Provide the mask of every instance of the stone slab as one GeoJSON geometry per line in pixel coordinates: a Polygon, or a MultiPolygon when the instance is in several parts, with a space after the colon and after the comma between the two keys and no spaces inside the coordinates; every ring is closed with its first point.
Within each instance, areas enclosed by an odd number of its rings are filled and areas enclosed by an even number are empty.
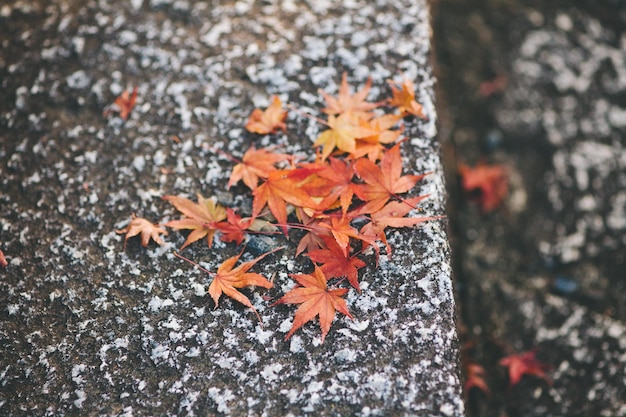
{"type": "MultiPolygon", "coordinates": [[[[184,235],[172,232],[164,246],[145,249],[131,242],[124,253],[122,238],[114,231],[126,225],[132,213],[160,222],[177,216],[161,195],[215,195],[223,204],[245,208],[247,198],[225,187],[232,163],[210,149],[218,148],[238,156],[257,139],[241,128],[254,107],[267,105],[271,93],[313,114],[323,105],[317,90],[335,91],[343,71],[348,71],[353,86],[373,77],[372,100],[385,95],[387,78],[416,80],[418,98],[430,119],[407,122],[406,166],[418,173],[434,171],[414,192],[432,194],[423,207],[425,214],[444,214],[445,201],[429,57],[428,8],[425,1],[346,1],[339,7],[328,1],[198,2],[160,0],[119,2],[59,1],[12,1],[0,7],[0,184],[0,245],[10,264],[0,271],[0,413],[14,415],[364,415],[463,415],[449,254],[445,221],[431,222],[418,229],[390,233],[394,256],[382,258],[379,270],[369,266],[362,277],[362,293],[348,296],[348,305],[356,320],[336,319],[325,343],[321,345],[318,326],[309,325],[286,342],[282,341],[291,324],[292,308],[272,308],[257,294],[251,299],[263,318],[263,328],[251,312],[224,299],[216,310],[205,293],[210,277],[175,258],[171,253],[183,243],[184,235]],[[117,117],[103,118],[102,111],[119,93],[133,86],[139,86],[139,103],[125,124],[117,117]]],[[[289,133],[271,138],[287,152],[306,154],[321,126],[292,112],[289,133]]],[[[262,264],[261,271],[275,276],[276,289],[285,292],[293,286],[286,274],[304,270],[293,259],[293,247],[262,264]]],[[[184,253],[211,270],[238,249],[217,242],[214,251],[197,244],[184,253]]],[[[257,146],[271,145],[266,137],[257,146]]]]}

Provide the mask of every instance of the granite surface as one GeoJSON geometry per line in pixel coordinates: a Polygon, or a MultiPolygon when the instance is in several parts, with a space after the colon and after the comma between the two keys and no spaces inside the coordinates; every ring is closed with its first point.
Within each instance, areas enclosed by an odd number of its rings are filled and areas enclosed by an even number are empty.
{"type": "MultiPolygon", "coordinates": [[[[417,173],[434,172],[413,191],[430,194],[421,213],[436,215],[445,213],[445,193],[435,125],[428,16],[426,1],[345,1],[340,8],[330,1],[197,2],[164,0],[56,1],[9,1],[0,8],[0,247],[10,264],[0,272],[0,414],[11,415],[424,415],[463,416],[449,250],[444,219],[388,234],[394,255],[382,258],[376,270],[373,255],[361,278],[362,294],[352,292],[346,301],[355,320],[338,317],[322,345],[317,324],[307,325],[287,342],[282,341],[291,324],[293,308],[270,308],[257,291],[250,298],[264,321],[261,327],[251,311],[224,299],[216,310],[206,292],[210,277],[173,256],[185,236],[172,230],[164,245],[142,248],[135,239],[123,251],[123,237],[114,232],[127,224],[132,213],[161,223],[178,215],[161,197],[166,194],[214,196],[225,205],[249,210],[250,200],[242,187],[225,188],[232,163],[214,148],[239,156],[250,146],[281,145],[286,152],[307,156],[320,127],[316,122],[291,111],[287,133],[259,139],[242,128],[253,107],[268,105],[270,94],[316,115],[323,104],[317,89],[335,92],[344,70],[353,86],[372,78],[372,101],[389,94],[386,79],[412,78],[428,119],[406,122],[405,166],[417,173]],[[101,114],[123,90],[138,86],[138,103],[127,122],[101,114]]],[[[260,263],[257,271],[276,278],[272,297],[293,287],[287,273],[304,272],[308,266],[294,259],[294,242],[284,241],[288,248],[260,263]]],[[[184,253],[211,270],[239,249],[216,241],[212,250],[198,243],[184,253]]]]}

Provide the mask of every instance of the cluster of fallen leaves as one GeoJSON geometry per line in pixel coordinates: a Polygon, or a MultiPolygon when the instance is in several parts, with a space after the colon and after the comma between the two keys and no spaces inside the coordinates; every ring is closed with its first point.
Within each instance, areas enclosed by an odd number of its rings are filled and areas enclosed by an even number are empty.
{"type": "MultiPolygon", "coordinates": [[[[326,119],[316,119],[326,127],[312,144],[317,150],[314,161],[301,161],[293,155],[278,152],[273,147],[257,149],[253,144],[240,159],[227,156],[235,162],[227,186],[248,189],[252,198],[252,211],[246,216],[198,193],[196,202],[184,197],[169,195],[162,197],[179,211],[182,217],[168,222],[162,226],[190,232],[180,250],[205,238],[210,248],[215,238],[240,245],[253,233],[282,233],[288,238],[291,229],[301,230],[294,256],[304,255],[314,263],[311,274],[291,274],[296,286],[272,304],[299,304],[292,326],[285,340],[306,323],[319,316],[322,343],[337,312],[352,317],[343,298],[351,288],[360,291],[359,270],[366,265],[362,255],[371,248],[377,259],[382,247],[389,256],[393,252],[385,234],[388,228],[411,227],[438,217],[406,217],[426,196],[404,197],[425,175],[404,175],[401,154],[403,118],[409,116],[425,117],[421,106],[415,99],[413,82],[406,80],[400,85],[390,81],[392,97],[380,102],[367,102],[372,80],[352,95],[344,73],[337,98],[321,91],[326,104],[322,111],[326,119]],[[385,113],[383,108],[390,108],[393,112],[385,113]]],[[[274,283],[259,274],[248,272],[252,267],[275,249],[247,262],[236,265],[244,251],[224,261],[215,273],[205,271],[214,277],[208,291],[217,307],[220,298],[223,294],[249,307],[258,315],[251,302],[239,289],[250,286],[271,288],[274,283]]],[[[268,109],[254,109],[246,125],[248,131],[263,135],[287,130],[286,120],[288,112],[278,97],[273,96],[268,109]]],[[[124,241],[139,234],[144,248],[152,238],[157,243],[162,243],[160,236],[168,234],[161,226],[133,215],[130,225],[117,232],[126,234],[124,241]]],[[[115,101],[121,110],[130,99],[134,105],[135,95],[115,101]]],[[[119,112],[122,118],[129,113],[119,112]]]]}

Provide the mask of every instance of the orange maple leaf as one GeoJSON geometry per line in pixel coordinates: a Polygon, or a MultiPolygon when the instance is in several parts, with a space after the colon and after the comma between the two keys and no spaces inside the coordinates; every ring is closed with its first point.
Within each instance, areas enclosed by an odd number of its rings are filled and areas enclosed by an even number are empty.
{"type": "Polygon", "coordinates": [[[288,112],[283,109],[281,99],[277,96],[272,96],[272,102],[265,111],[257,108],[253,110],[245,127],[250,132],[261,134],[265,134],[274,133],[280,129],[286,132],[286,126],[285,122],[288,112]]]}
{"type": "Polygon", "coordinates": [[[167,231],[159,227],[159,224],[154,224],[144,218],[137,218],[133,212],[131,221],[126,228],[120,230],[116,230],[116,233],[121,234],[126,234],[124,241],[124,249],[125,251],[127,239],[141,234],[141,245],[146,248],[151,238],[153,240],[160,245],[164,243],[160,237],[160,234],[168,235],[167,231]]]}
{"type": "Polygon", "coordinates": [[[337,99],[333,97],[321,90],[319,91],[326,101],[327,107],[321,111],[329,115],[335,115],[345,113],[351,113],[356,114],[360,117],[370,118],[368,112],[378,107],[378,103],[365,102],[371,88],[371,78],[368,79],[364,87],[353,95],[351,96],[347,82],[347,75],[345,71],[342,76],[342,81],[337,99]]]}
{"type": "Polygon", "coordinates": [[[484,213],[492,211],[501,205],[508,192],[508,188],[506,168],[501,165],[488,165],[480,162],[476,167],[470,167],[461,163],[458,169],[462,179],[461,186],[467,193],[478,192],[474,197],[484,213]]]}
{"type": "Polygon", "coordinates": [[[410,80],[405,78],[401,86],[401,90],[396,87],[397,85],[393,80],[387,80],[392,90],[393,98],[387,100],[389,104],[398,108],[400,112],[403,116],[409,114],[425,119],[427,119],[423,112],[423,107],[415,99],[415,88],[413,82],[410,80]]]}
{"type": "Polygon", "coordinates": [[[328,289],[326,277],[320,268],[316,266],[313,274],[291,274],[290,276],[299,283],[302,287],[296,287],[287,293],[272,305],[285,304],[301,304],[295,314],[294,321],[291,328],[285,337],[286,340],[293,335],[295,331],[311,320],[318,316],[322,333],[321,338],[322,344],[330,329],[331,324],[337,311],[353,319],[348,310],[345,300],[341,296],[345,295],[349,290],[345,288],[335,289],[328,289]]]}
{"type": "Polygon", "coordinates": [[[381,158],[386,148],[382,145],[395,143],[404,130],[404,126],[397,130],[390,130],[398,121],[402,119],[402,115],[398,114],[388,114],[373,119],[366,122],[362,120],[361,125],[372,130],[375,134],[361,139],[356,142],[356,148],[352,155],[356,160],[366,154],[370,160],[374,162],[381,158]]]}
{"type": "Polygon", "coordinates": [[[2,250],[0,250],[0,265],[1,267],[5,267],[8,266],[8,263],[2,250]]]}
{"type": "Polygon", "coordinates": [[[181,218],[183,219],[170,221],[164,225],[176,229],[188,229],[192,230],[180,250],[183,250],[186,246],[203,238],[207,237],[208,246],[212,248],[213,238],[217,228],[216,224],[224,220],[227,216],[225,208],[220,205],[215,203],[213,199],[206,199],[197,193],[198,203],[194,203],[187,198],[170,195],[163,196],[163,199],[170,202],[179,211],[187,217],[181,218]]]}
{"type": "Polygon", "coordinates": [[[260,256],[250,261],[242,263],[235,268],[235,265],[241,256],[243,252],[224,261],[218,268],[217,273],[213,273],[207,270],[196,263],[176,253],[174,254],[213,276],[213,279],[209,287],[208,292],[211,296],[217,309],[221,295],[223,294],[252,309],[261,323],[261,318],[249,299],[236,289],[251,286],[259,286],[265,288],[272,288],[273,284],[260,274],[246,272],[254,265],[268,255],[282,249],[282,246],[260,256]]]}
{"type": "Polygon", "coordinates": [[[513,354],[500,359],[499,364],[508,368],[509,372],[509,387],[512,387],[518,383],[524,375],[531,375],[545,380],[549,385],[553,385],[551,379],[546,375],[545,371],[551,367],[549,365],[539,362],[536,358],[536,350],[532,350],[518,354],[513,354]]]}
{"type": "Polygon", "coordinates": [[[385,152],[380,162],[380,167],[368,159],[362,158],[356,161],[355,166],[355,170],[357,174],[365,183],[356,187],[355,192],[359,198],[367,203],[357,211],[361,214],[374,212],[381,209],[390,198],[406,192],[413,188],[417,181],[421,180],[426,174],[422,175],[408,175],[402,176],[402,162],[400,152],[400,142],[393,147],[385,152]]]}
{"type": "Polygon", "coordinates": [[[302,224],[307,232],[299,241],[296,251],[296,256],[305,251],[309,252],[324,247],[322,236],[331,236],[330,230],[327,228],[321,226],[321,225],[325,219],[321,219],[316,217],[310,217],[302,208],[296,208],[296,214],[302,224]]]}
{"type": "Polygon", "coordinates": [[[353,113],[343,113],[338,116],[330,115],[327,124],[330,129],[323,131],[314,142],[313,147],[323,146],[322,155],[322,159],[326,159],[335,148],[347,153],[351,154],[355,152],[357,139],[374,135],[377,133],[369,128],[359,125],[358,120],[353,113]]]}
{"type": "Polygon", "coordinates": [[[227,189],[236,183],[241,180],[252,190],[256,189],[260,178],[265,179],[269,176],[269,173],[276,170],[275,164],[279,162],[292,159],[291,155],[279,153],[273,153],[266,149],[257,149],[253,146],[245,152],[240,163],[236,164],[234,167],[227,185],[227,189]]]}
{"type": "Polygon", "coordinates": [[[287,170],[277,170],[269,173],[267,180],[253,191],[254,198],[253,203],[253,217],[257,217],[263,208],[267,205],[285,234],[287,236],[287,213],[286,204],[289,203],[297,207],[310,208],[315,209],[317,205],[303,189],[300,185],[313,175],[316,170],[300,169],[289,169],[287,170]]]}
{"type": "Polygon", "coordinates": [[[136,103],[137,96],[138,92],[138,88],[134,87],[131,94],[127,91],[122,92],[115,100],[113,106],[103,112],[103,115],[106,116],[113,112],[118,112],[121,118],[125,121],[127,120],[136,103]]]}
{"type": "Polygon", "coordinates": [[[387,253],[391,255],[391,248],[386,238],[384,230],[388,227],[400,228],[401,227],[410,227],[422,223],[422,222],[441,218],[441,216],[427,217],[403,217],[414,209],[417,204],[429,195],[424,195],[411,198],[401,201],[394,201],[390,202],[382,208],[370,214],[371,222],[367,223],[360,231],[361,235],[372,240],[378,239],[386,245],[387,253]]]}
{"type": "Polygon", "coordinates": [[[348,254],[350,247],[350,238],[365,240],[369,243],[373,243],[373,241],[368,240],[368,238],[359,233],[357,230],[350,225],[352,218],[349,213],[347,216],[337,217],[339,216],[330,216],[330,223],[326,222],[322,222],[319,226],[322,228],[328,229],[335,240],[346,256],[348,254]]]}
{"type": "Polygon", "coordinates": [[[332,278],[345,276],[353,287],[360,292],[360,288],[358,280],[358,269],[363,267],[367,264],[355,256],[347,256],[343,248],[339,246],[336,240],[328,236],[321,236],[327,248],[310,251],[307,255],[310,259],[319,264],[322,271],[328,279],[332,278]]]}

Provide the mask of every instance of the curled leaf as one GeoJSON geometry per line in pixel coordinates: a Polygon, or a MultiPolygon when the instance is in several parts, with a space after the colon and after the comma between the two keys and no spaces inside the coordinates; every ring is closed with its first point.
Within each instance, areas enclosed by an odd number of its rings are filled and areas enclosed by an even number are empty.
{"type": "Polygon", "coordinates": [[[126,241],[130,238],[141,234],[141,245],[146,248],[151,238],[153,240],[160,245],[164,243],[160,237],[161,234],[168,235],[167,231],[159,227],[159,224],[154,224],[144,218],[137,218],[133,212],[131,221],[127,227],[121,230],[116,230],[116,233],[121,234],[126,234],[124,241],[124,250],[126,247],[126,241]]]}

